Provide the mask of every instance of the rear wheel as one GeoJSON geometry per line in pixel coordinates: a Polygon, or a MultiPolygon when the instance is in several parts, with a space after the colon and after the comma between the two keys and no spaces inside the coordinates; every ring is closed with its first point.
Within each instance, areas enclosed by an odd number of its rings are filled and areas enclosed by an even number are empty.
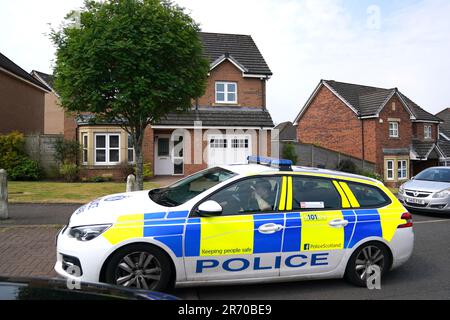
{"type": "Polygon", "coordinates": [[[381,272],[382,277],[388,270],[391,264],[391,259],[387,248],[382,244],[375,242],[370,242],[359,247],[352,255],[347,265],[345,276],[346,280],[357,286],[363,287],[367,286],[367,278],[370,276],[369,271],[375,266],[379,267],[381,272]]]}
{"type": "Polygon", "coordinates": [[[157,248],[143,244],[136,244],[121,249],[112,256],[106,268],[106,282],[110,284],[133,288],[143,289],[157,291],[161,291],[168,288],[171,277],[171,267],[169,259],[162,251],[157,248]]]}

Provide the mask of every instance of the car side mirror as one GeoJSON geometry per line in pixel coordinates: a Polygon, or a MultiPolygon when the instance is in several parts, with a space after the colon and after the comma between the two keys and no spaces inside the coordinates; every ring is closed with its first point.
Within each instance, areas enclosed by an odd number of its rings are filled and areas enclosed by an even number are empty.
{"type": "Polygon", "coordinates": [[[222,214],[223,210],[222,206],[218,203],[216,201],[210,200],[199,205],[198,209],[197,210],[198,214],[203,217],[212,217],[219,216],[222,214]]]}
{"type": "Polygon", "coordinates": [[[410,180],[415,180],[416,177],[414,175],[413,178],[412,176],[410,180]]]}

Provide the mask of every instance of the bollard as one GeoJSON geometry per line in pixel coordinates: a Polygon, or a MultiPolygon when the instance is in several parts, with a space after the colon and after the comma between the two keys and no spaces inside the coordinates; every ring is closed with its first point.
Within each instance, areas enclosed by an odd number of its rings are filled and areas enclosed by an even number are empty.
{"type": "Polygon", "coordinates": [[[8,200],[7,179],[7,173],[4,169],[0,169],[0,220],[3,219],[7,219],[9,218],[8,211],[8,200]]]}
{"type": "Polygon", "coordinates": [[[131,174],[127,177],[127,181],[126,192],[132,192],[137,191],[136,178],[133,174],[131,174]]]}

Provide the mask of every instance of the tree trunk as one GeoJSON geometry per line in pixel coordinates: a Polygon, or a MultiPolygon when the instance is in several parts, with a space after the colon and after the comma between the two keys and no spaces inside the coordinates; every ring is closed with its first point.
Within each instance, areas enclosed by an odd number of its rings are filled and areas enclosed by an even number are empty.
{"type": "Polygon", "coordinates": [[[136,182],[138,190],[143,190],[144,188],[143,165],[143,156],[142,152],[143,144],[143,139],[139,138],[138,138],[135,146],[136,160],[136,182]]]}

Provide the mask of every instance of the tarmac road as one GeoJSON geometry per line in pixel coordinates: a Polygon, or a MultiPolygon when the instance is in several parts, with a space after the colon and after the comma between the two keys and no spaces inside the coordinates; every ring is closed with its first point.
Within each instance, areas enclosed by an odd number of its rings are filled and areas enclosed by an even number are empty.
{"type": "MultiPolygon", "coordinates": [[[[271,299],[282,300],[351,299],[450,299],[450,216],[439,216],[427,214],[414,214],[415,246],[413,256],[405,265],[387,274],[382,280],[382,289],[372,291],[367,289],[354,287],[343,280],[325,280],[255,285],[239,285],[223,287],[205,287],[177,289],[173,292],[176,296],[186,299],[226,299],[241,300],[245,299],[260,300],[271,299]]],[[[6,275],[13,274],[18,276],[39,275],[55,276],[52,268],[54,261],[54,236],[58,229],[55,225],[65,225],[73,211],[77,209],[80,205],[21,205],[15,204],[10,206],[10,213],[11,219],[0,224],[4,231],[0,233],[0,260],[10,262],[9,268],[0,268],[0,274],[6,275]],[[32,270],[22,270],[24,264],[38,266],[32,270]],[[22,254],[18,254],[19,249],[24,248],[30,249],[22,254]],[[32,259],[24,260],[27,254],[33,255],[32,259]],[[35,246],[24,246],[25,242],[35,246]]]]}

